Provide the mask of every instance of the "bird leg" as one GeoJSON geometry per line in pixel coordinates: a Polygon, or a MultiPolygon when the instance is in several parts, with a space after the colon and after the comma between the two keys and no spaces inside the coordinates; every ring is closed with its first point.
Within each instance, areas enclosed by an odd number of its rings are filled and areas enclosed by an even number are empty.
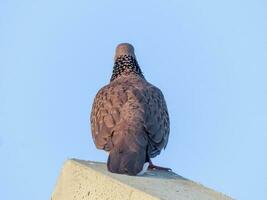
{"type": "Polygon", "coordinates": [[[172,169],[159,166],[154,165],[149,157],[149,164],[148,169],[151,170],[157,170],[168,171],[168,172],[172,171],[172,169]]]}

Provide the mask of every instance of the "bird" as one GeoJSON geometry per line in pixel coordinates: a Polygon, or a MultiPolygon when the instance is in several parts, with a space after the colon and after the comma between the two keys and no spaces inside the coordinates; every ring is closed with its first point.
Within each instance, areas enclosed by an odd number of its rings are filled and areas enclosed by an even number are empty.
{"type": "Polygon", "coordinates": [[[116,47],[114,59],[114,64],[110,82],[99,90],[96,95],[93,103],[90,118],[92,138],[97,149],[105,150],[108,154],[107,167],[110,172],[114,173],[132,175],[138,175],[147,170],[165,170],[170,171],[171,169],[154,165],[150,159],[160,154],[161,150],[166,148],[168,142],[170,130],[170,123],[168,111],[165,99],[161,90],[147,81],[137,61],[133,45],[126,43],[121,43],[116,47]]]}

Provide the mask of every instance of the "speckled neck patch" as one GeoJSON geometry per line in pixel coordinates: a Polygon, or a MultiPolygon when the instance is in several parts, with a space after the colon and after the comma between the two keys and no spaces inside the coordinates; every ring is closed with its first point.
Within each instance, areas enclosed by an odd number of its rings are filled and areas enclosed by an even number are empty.
{"type": "Polygon", "coordinates": [[[126,75],[131,74],[133,73],[138,75],[143,78],[144,78],[143,74],[139,66],[137,61],[133,56],[129,55],[124,55],[122,56],[121,56],[116,59],[114,64],[112,76],[110,81],[112,81],[116,79],[118,77],[122,75],[126,75]]]}

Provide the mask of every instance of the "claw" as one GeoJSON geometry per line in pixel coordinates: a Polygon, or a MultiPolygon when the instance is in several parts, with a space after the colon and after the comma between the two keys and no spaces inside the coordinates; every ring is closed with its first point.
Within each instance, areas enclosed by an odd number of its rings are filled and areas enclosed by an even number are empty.
{"type": "Polygon", "coordinates": [[[148,169],[151,170],[159,170],[171,172],[173,170],[171,168],[167,168],[159,166],[154,165],[150,159],[149,160],[149,164],[148,169]]]}

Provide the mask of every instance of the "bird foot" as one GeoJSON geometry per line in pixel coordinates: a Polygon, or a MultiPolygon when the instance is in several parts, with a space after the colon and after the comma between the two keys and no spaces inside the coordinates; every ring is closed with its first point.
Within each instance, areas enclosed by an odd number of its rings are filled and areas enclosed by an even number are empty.
{"type": "Polygon", "coordinates": [[[167,168],[155,165],[150,161],[149,163],[148,170],[159,170],[171,172],[173,170],[171,168],[167,168]]]}

